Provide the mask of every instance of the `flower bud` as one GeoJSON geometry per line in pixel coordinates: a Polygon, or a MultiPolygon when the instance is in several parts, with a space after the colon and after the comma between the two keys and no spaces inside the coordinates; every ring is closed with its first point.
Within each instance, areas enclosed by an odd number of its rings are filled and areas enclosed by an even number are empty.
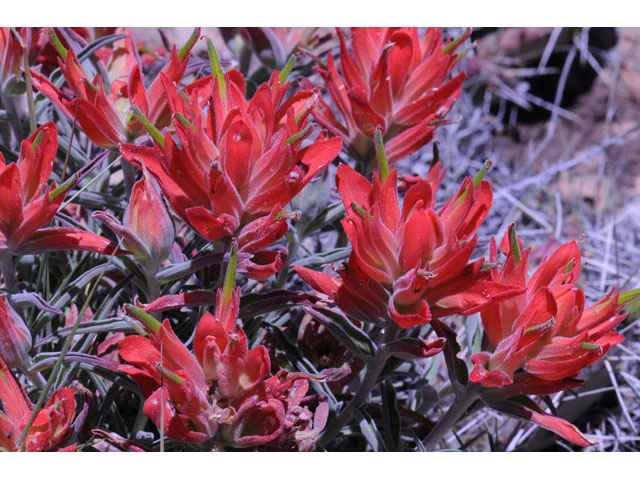
{"type": "Polygon", "coordinates": [[[123,220],[124,226],[130,229],[147,248],[148,252],[137,252],[127,244],[126,239],[123,243],[141,261],[151,261],[157,265],[167,258],[175,237],[174,225],[169,213],[158,192],[155,182],[149,174],[145,172],[144,179],[137,182],[133,188],[129,205],[125,212],[123,220]]]}
{"type": "Polygon", "coordinates": [[[32,346],[32,339],[30,331],[23,320],[13,308],[8,301],[6,295],[0,295],[0,355],[4,360],[8,367],[11,368],[27,365],[29,361],[29,352],[32,346]]]}

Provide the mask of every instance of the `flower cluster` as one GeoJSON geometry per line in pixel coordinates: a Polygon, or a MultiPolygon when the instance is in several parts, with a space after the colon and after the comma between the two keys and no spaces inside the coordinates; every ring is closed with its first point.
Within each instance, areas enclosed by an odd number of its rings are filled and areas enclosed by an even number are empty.
{"type": "Polygon", "coordinates": [[[126,311],[145,325],[150,337],[130,336],[121,341],[119,347],[120,357],[132,365],[121,365],[120,370],[127,373],[139,383],[147,398],[144,407],[145,414],[158,426],[165,421],[167,436],[178,441],[199,443],[212,439],[224,445],[241,447],[260,446],[274,449],[307,451],[312,449],[327,420],[326,404],[321,404],[314,415],[307,406],[308,379],[314,378],[307,374],[291,374],[285,370],[279,370],[274,376],[270,376],[271,366],[267,349],[262,345],[249,349],[246,333],[237,323],[240,292],[234,289],[237,251],[234,247],[223,289],[217,291],[216,316],[207,313],[199,320],[194,335],[194,354],[188,351],[175,335],[167,319],[162,324],[136,306],[129,305],[126,311]]]}
{"type": "Polygon", "coordinates": [[[294,267],[299,274],[317,290],[330,296],[346,312],[358,320],[384,323],[390,319],[403,328],[410,328],[450,314],[472,314],[501,298],[519,292],[518,286],[492,279],[490,270],[483,269],[483,258],[470,262],[476,243],[475,231],[488,213],[492,198],[489,183],[478,178],[465,180],[456,195],[438,210],[435,206],[436,191],[442,175],[438,164],[430,173],[428,178],[419,180],[407,191],[401,206],[399,201],[397,170],[388,172],[388,167],[380,169],[388,176],[374,174],[373,185],[364,177],[346,165],[340,165],[335,179],[348,216],[341,222],[354,250],[349,260],[339,272],[341,279],[301,267],[294,267]]]}
{"type": "Polygon", "coordinates": [[[266,249],[286,233],[288,219],[296,215],[283,211],[283,207],[338,155],[342,143],[338,138],[327,139],[322,132],[308,146],[302,146],[313,130],[308,118],[317,97],[309,90],[300,91],[285,101],[284,95],[289,86],[284,73],[275,71],[268,82],[262,85],[250,100],[246,100],[244,77],[236,70],[223,73],[213,50],[211,56],[215,76],[204,78],[181,91],[161,72],[172,114],[173,126],[180,143],[169,133],[155,137],[154,148],[123,143],[120,149],[123,156],[138,167],[145,166],[158,180],[162,189],[175,212],[207,240],[237,238],[240,252],[253,254],[253,259],[241,261],[240,270],[252,278],[263,280],[279,270],[286,260],[287,251],[283,247],[275,251],[266,249]]]}
{"type": "Polygon", "coordinates": [[[79,175],[75,174],[59,186],[53,181],[46,189],[58,148],[57,130],[53,123],[47,123],[34,132],[30,137],[23,141],[18,161],[6,165],[4,157],[0,153],[0,196],[3,200],[0,204],[0,255],[33,253],[56,250],[80,249],[109,254],[115,250],[109,241],[93,233],[75,228],[59,227],[46,227],[56,214],[67,193],[79,180],[79,175]]]}
{"type": "Polygon", "coordinates": [[[479,233],[494,200],[487,174],[491,161],[442,199],[447,170],[436,157],[426,177],[409,177],[392,166],[432,141],[436,128],[455,121],[448,115],[462,92],[465,74],[458,66],[471,30],[446,41],[440,28],[390,28],[242,28],[221,30],[228,48],[203,40],[198,27],[182,45],[152,50],[134,38],[134,29],[0,28],[0,107],[10,121],[0,124],[0,451],[131,450],[169,449],[302,451],[361,448],[367,441],[374,449],[435,448],[461,417],[484,406],[541,425],[581,447],[593,443],[574,426],[544,409],[535,398],[583,385],[580,374],[625,338],[615,330],[626,317],[624,308],[640,291],[614,291],[590,306],[578,280],[581,258],[576,242],[564,244],[535,268],[512,226],[499,244],[492,238],[486,260],[479,233]],[[462,349],[458,337],[461,318],[475,314],[481,319],[480,333],[462,349]],[[438,419],[429,382],[454,398],[449,411],[438,419]],[[445,364],[449,383],[436,374],[445,364]],[[221,60],[217,51],[239,55],[221,60]]]}
{"type": "Polygon", "coordinates": [[[349,149],[361,163],[371,163],[374,153],[371,142],[375,129],[381,127],[387,146],[387,153],[390,163],[407,156],[431,141],[435,129],[442,121],[459,95],[465,78],[464,72],[459,73],[451,79],[446,80],[460,56],[455,50],[470,35],[470,29],[458,39],[444,44],[440,28],[430,28],[421,36],[416,28],[363,28],[351,28],[351,53],[341,29],[337,29],[340,45],[340,56],[341,76],[337,71],[333,57],[330,53],[326,65],[318,68],[331,99],[343,120],[339,120],[331,108],[323,101],[313,110],[318,122],[334,134],[345,139],[349,149]]]}

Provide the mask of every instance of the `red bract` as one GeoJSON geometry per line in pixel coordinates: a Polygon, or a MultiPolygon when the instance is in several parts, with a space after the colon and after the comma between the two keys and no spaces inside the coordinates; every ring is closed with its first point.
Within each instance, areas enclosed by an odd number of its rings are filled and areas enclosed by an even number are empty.
{"type": "Polygon", "coordinates": [[[138,167],[145,166],[156,178],[169,202],[177,214],[209,241],[236,236],[240,252],[255,254],[253,259],[240,262],[240,269],[252,278],[264,279],[280,269],[286,259],[286,249],[271,251],[265,249],[285,234],[288,228],[286,220],[295,215],[281,211],[283,207],[321,170],[337,156],[341,147],[341,139],[325,139],[322,133],[311,143],[303,148],[302,143],[312,133],[307,117],[316,98],[311,91],[299,92],[285,102],[284,95],[289,83],[280,80],[279,73],[275,71],[268,84],[263,84],[249,101],[245,100],[244,78],[238,71],[220,72],[213,80],[206,78],[184,91],[190,94],[189,101],[167,80],[165,84],[175,118],[174,125],[180,144],[168,132],[163,138],[158,134],[154,148],[125,144],[119,149],[124,157],[138,167]],[[203,108],[201,99],[204,95],[207,109],[203,108]]]}
{"type": "Polygon", "coordinates": [[[53,182],[47,189],[46,187],[57,152],[57,133],[55,125],[51,122],[37,129],[32,136],[22,142],[19,159],[16,163],[6,164],[4,158],[0,153],[0,222],[0,254],[7,252],[17,255],[57,250],[76,249],[93,251],[109,254],[115,250],[108,240],[95,234],[74,228],[45,228],[55,215],[66,194],[77,183],[77,176],[72,177],[59,187],[53,182]]]}
{"type": "Polygon", "coordinates": [[[23,66],[23,50],[21,42],[25,44],[30,63],[34,61],[46,41],[43,29],[39,28],[31,28],[23,27],[15,29],[21,38],[19,40],[9,27],[0,27],[0,86],[3,96],[24,93],[24,87],[15,88],[23,83],[14,76],[20,72],[23,66]]]}
{"type": "Polygon", "coordinates": [[[462,37],[452,42],[444,43],[439,28],[429,28],[421,38],[416,28],[351,28],[351,53],[341,29],[337,29],[340,40],[340,58],[341,76],[337,71],[334,60],[330,54],[325,68],[318,68],[334,106],[342,116],[342,121],[338,119],[327,104],[321,100],[314,110],[314,115],[319,123],[335,135],[343,138],[351,153],[362,162],[370,163],[373,158],[371,139],[377,126],[381,127],[386,141],[389,164],[412,153],[430,141],[436,126],[440,123],[460,94],[465,75],[463,71],[450,80],[446,80],[460,56],[454,50],[469,36],[470,30],[462,37]]]}
{"type": "MultiPolygon", "coordinates": [[[[498,387],[513,384],[515,371],[521,369],[543,381],[556,382],[576,376],[580,370],[600,358],[613,346],[621,342],[624,337],[612,330],[627,316],[620,313],[619,296],[612,291],[603,299],[586,309],[584,292],[573,285],[577,278],[580,266],[580,254],[576,243],[572,242],[562,246],[549,258],[542,262],[532,277],[528,281],[526,263],[530,248],[521,253],[515,241],[509,242],[506,235],[501,246],[507,257],[502,269],[493,271],[492,275],[496,281],[513,283],[527,289],[522,294],[512,298],[500,300],[482,311],[482,318],[487,340],[487,350],[471,357],[474,368],[470,375],[471,381],[490,387],[498,387]]],[[[498,259],[495,241],[492,245],[491,261],[498,259]]]]}
{"type": "MultiPolygon", "coordinates": [[[[315,422],[309,410],[301,405],[310,375],[292,374],[282,370],[274,377],[264,380],[270,374],[270,361],[266,348],[261,345],[249,350],[246,334],[237,322],[239,303],[239,291],[233,291],[233,284],[228,273],[224,290],[219,290],[215,317],[208,313],[199,320],[194,337],[194,357],[174,334],[167,319],[161,324],[137,307],[128,306],[126,311],[144,323],[149,333],[149,337],[129,336],[120,343],[119,354],[126,361],[134,365],[121,365],[120,370],[127,373],[139,383],[147,397],[143,411],[159,426],[161,419],[161,399],[165,401],[166,434],[174,440],[199,443],[213,437],[220,426],[224,426],[221,438],[226,444],[243,447],[268,444],[280,448],[311,449],[326,420],[322,408],[315,422]]],[[[235,272],[235,258],[229,271],[235,272]]]]}
{"type": "MultiPolygon", "coordinates": [[[[147,90],[143,84],[142,67],[129,29],[120,29],[128,37],[116,41],[107,65],[109,92],[105,92],[102,75],[98,74],[91,79],[83,69],[73,49],[65,49],[52,31],[52,40],[56,45],[61,56],[58,62],[71,92],[65,92],[37,72],[32,71],[34,85],[63,111],[72,120],[77,112],[77,121],[94,144],[107,148],[116,148],[122,142],[133,139],[146,131],[131,110],[133,103],[149,118],[160,127],[167,125],[170,120],[167,101],[160,77],[157,77],[147,90]]],[[[200,32],[197,28],[187,45],[178,51],[174,46],[169,60],[161,72],[172,82],[180,83],[188,61],[188,55],[200,32]]]]}
{"type": "MultiPolygon", "coordinates": [[[[22,46],[9,27],[0,27],[0,82],[4,83],[12,75],[18,72],[22,64],[22,46]]],[[[26,29],[17,29],[20,31],[26,29]]]]}
{"type": "Polygon", "coordinates": [[[490,272],[482,269],[484,259],[468,262],[477,243],[474,233],[487,214],[492,200],[492,194],[488,182],[466,178],[457,194],[437,211],[435,207],[435,192],[441,178],[439,166],[432,170],[427,178],[417,182],[408,190],[401,207],[397,187],[397,171],[393,170],[384,182],[374,173],[373,185],[350,167],[341,164],[337,173],[337,183],[347,214],[342,223],[353,249],[348,262],[339,272],[341,279],[300,267],[293,267],[313,288],[330,296],[349,315],[361,321],[383,323],[390,319],[403,328],[409,328],[449,314],[469,314],[477,311],[499,298],[517,293],[518,287],[493,281],[489,278],[490,272]]]}
{"type": "Polygon", "coordinates": [[[3,409],[0,413],[0,451],[45,451],[54,449],[64,438],[68,431],[73,419],[75,404],[73,389],[69,388],[62,388],[55,392],[43,408],[37,414],[24,439],[22,445],[18,447],[17,442],[33,410],[33,406],[26,393],[13,376],[3,359],[0,356],[0,398],[3,409]]]}

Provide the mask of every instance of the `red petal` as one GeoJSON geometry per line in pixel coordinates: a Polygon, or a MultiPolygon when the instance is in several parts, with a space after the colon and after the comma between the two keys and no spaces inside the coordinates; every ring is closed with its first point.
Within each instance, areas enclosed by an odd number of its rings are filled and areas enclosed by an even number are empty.
{"type": "Polygon", "coordinates": [[[329,296],[331,298],[335,300],[338,289],[342,284],[341,280],[331,275],[314,271],[304,267],[296,266],[291,268],[302,277],[304,281],[308,283],[313,289],[329,296]]]}
{"type": "Polygon", "coordinates": [[[23,254],[29,254],[40,253],[48,251],[71,250],[82,250],[95,252],[108,255],[114,254],[121,255],[128,253],[124,250],[118,249],[108,240],[96,234],[73,228],[47,228],[38,230],[27,242],[20,246],[19,251],[23,254]]]}

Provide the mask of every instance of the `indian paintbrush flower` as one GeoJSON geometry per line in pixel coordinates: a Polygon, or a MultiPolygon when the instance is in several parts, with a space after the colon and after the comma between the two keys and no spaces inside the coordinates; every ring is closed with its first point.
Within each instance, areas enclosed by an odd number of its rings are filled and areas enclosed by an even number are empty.
{"type": "Polygon", "coordinates": [[[359,161],[369,165],[375,157],[370,140],[376,128],[380,126],[385,140],[390,164],[419,149],[433,138],[434,131],[444,118],[460,94],[465,75],[463,71],[451,79],[446,80],[460,56],[455,50],[470,35],[470,30],[456,40],[444,43],[440,28],[428,28],[421,37],[417,28],[368,28],[351,28],[351,52],[341,28],[337,29],[340,42],[340,59],[341,75],[337,71],[333,56],[329,54],[326,66],[317,68],[324,80],[325,86],[333,104],[342,117],[341,121],[321,98],[314,108],[314,116],[321,125],[334,135],[344,139],[346,147],[359,161]]]}
{"type": "Polygon", "coordinates": [[[317,97],[310,91],[302,91],[285,100],[284,96],[289,84],[275,71],[268,83],[261,85],[250,100],[246,101],[244,78],[238,71],[223,72],[212,45],[210,51],[213,76],[197,81],[197,86],[183,92],[167,80],[165,86],[174,117],[173,123],[179,144],[169,132],[163,136],[149,121],[147,125],[154,139],[154,147],[123,144],[120,149],[122,156],[139,168],[145,167],[153,174],[175,212],[205,238],[211,241],[236,236],[240,252],[254,254],[253,259],[240,262],[239,269],[252,278],[265,279],[281,268],[286,259],[287,250],[283,247],[276,251],[266,249],[288,231],[287,220],[298,217],[296,213],[283,211],[283,207],[320,171],[337,156],[341,147],[341,139],[326,139],[322,132],[309,145],[302,147],[313,129],[307,118],[317,97]]]}
{"type": "Polygon", "coordinates": [[[46,227],[54,217],[67,193],[79,180],[76,174],[59,186],[54,183],[47,187],[58,145],[56,128],[52,121],[38,128],[27,140],[23,140],[18,161],[7,165],[4,158],[0,153],[0,242],[0,255],[5,254],[18,255],[56,250],[77,249],[109,254],[115,249],[108,240],[93,233],[74,228],[62,227],[46,227]]]}
{"type": "MultiPolygon", "coordinates": [[[[144,127],[133,112],[132,106],[136,105],[155,124],[162,127],[170,121],[167,98],[159,75],[148,89],[143,84],[142,67],[131,32],[127,29],[120,29],[127,36],[115,42],[107,67],[108,80],[98,73],[91,79],[83,68],[73,49],[64,47],[57,37],[54,29],[50,29],[51,40],[58,50],[60,69],[73,93],[66,93],[45,77],[36,71],[32,71],[35,87],[59,107],[66,116],[72,119],[77,115],[77,121],[92,142],[106,148],[117,148],[120,143],[134,139],[141,134],[146,133],[144,127]],[[109,92],[105,92],[105,84],[110,86],[109,92]]],[[[199,34],[199,29],[195,29],[193,34],[185,46],[179,50],[174,47],[167,63],[161,72],[172,82],[180,83],[187,65],[189,53],[199,34]]]]}
{"type": "Polygon", "coordinates": [[[426,178],[415,182],[407,192],[401,205],[398,195],[398,170],[389,171],[384,150],[379,146],[380,173],[374,173],[373,184],[347,165],[339,165],[336,184],[348,216],[341,222],[353,248],[349,261],[338,271],[341,279],[302,267],[293,267],[314,289],[328,295],[351,317],[360,321],[384,324],[389,319],[406,329],[449,314],[471,314],[503,296],[511,296],[519,292],[519,287],[491,280],[489,271],[483,269],[483,259],[469,262],[476,244],[475,231],[487,215],[493,197],[488,181],[481,180],[484,170],[476,179],[466,178],[457,193],[440,209],[435,208],[435,193],[442,176],[438,163],[426,178]]]}
{"type": "Polygon", "coordinates": [[[319,406],[316,421],[307,406],[303,406],[309,374],[291,374],[283,369],[270,379],[270,361],[266,348],[262,345],[249,349],[246,334],[237,322],[240,291],[234,289],[237,249],[234,245],[223,288],[219,289],[215,317],[207,312],[200,320],[195,331],[192,354],[175,335],[168,320],[161,323],[134,305],[126,306],[127,313],[143,323],[150,336],[130,336],[121,341],[119,348],[120,357],[131,365],[121,365],[118,369],[128,374],[139,383],[147,398],[143,411],[157,426],[164,415],[167,435],[174,440],[199,443],[216,436],[225,444],[242,447],[270,444],[279,448],[311,449],[326,420],[326,406],[319,406]]]}
{"type": "MultiPolygon", "coordinates": [[[[64,439],[69,430],[74,415],[75,405],[74,393],[72,388],[62,388],[56,391],[42,409],[38,412],[25,437],[22,445],[18,445],[18,440],[33,410],[33,406],[25,391],[17,381],[0,354],[0,399],[2,406],[0,413],[0,451],[46,451],[55,449],[64,439]]],[[[74,444],[62,450],[75,450],[74,444]]]]}
{"type": "MultiPolygon", "coordinates": [[[[527,261],[531,248],[522,251],[513,224],[501,242],[501,251],[507,255],[502,268],[491,270],[493,280],[511,283],[522,287],[522,293],[513,297],[500,299],[482,310],[481,315],[485,333],[482,351],[471,356],[473,368],[469,376],[470,381],[482,385],[481,397],[488,406],[509,415],[529,420],[557,433],[575,444],[587,446],[592,444],[577,428],[564,420],[543,412],[532,402],[525,403],[519,400],[524,395],[545,395],[580,386],[583,382],[575,378],[581,370],[599,359],[612,347],[622,341],[624,337],[613,330],[627,315],[621,312],[625,302],[631,298],[612,291],[601,300],[586,308],[584,292],[575,286],[580,268],[580,253],[575,241],[564,244],[552,255],[543,261],[532,276],[528,278],[527,261]]],[[[497,244],[492,239],[490,257],[491,263],[498,260],[497,244]]]]}

